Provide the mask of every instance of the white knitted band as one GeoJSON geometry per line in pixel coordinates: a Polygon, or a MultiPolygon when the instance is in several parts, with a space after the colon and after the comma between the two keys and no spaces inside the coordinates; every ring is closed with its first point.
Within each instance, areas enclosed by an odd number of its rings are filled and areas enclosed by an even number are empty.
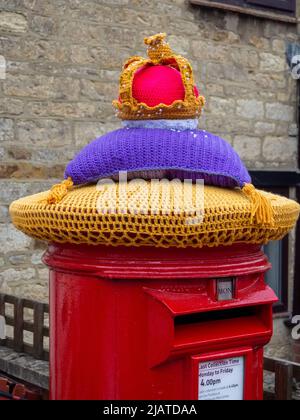
{"type": "Polygon", "coordinates": [[[198,119],[166,120],[162,119],[160,120],[124,120],[122,123],[125,128],[143,128],[156,129],[154,128],[161,129],[172,129],[184,131],[185,130],[192,130],[198,128],[198,119]]]}

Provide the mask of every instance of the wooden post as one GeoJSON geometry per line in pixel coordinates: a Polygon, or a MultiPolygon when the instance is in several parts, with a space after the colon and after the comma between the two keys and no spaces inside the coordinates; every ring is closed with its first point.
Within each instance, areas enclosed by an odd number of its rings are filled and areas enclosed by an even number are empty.
{"type": "Polygon", "coordinates": [[[43,344],[44,334],[43,336],[44,328],[44,307],[43,303],[35,302],[34,305],[34,327],[33,325],[34,330],[33,335],[34,339],[33,344],[33,354],[35,358],[41,359],[43,356],[44,349],[43,348],[43,344]]]}
{"type": "Polygon", "coordinates": [[[22,352],[23,350],[23,321],[24,323],[23,314],[23,300],[15,297],[14,302],[14,350],[18,352],[22,352]]]}
{"type": "MultiPolygon", "coordinates": [[[[2,294],[0,294],[0,316],[4,317],[5,320],[5,302],[4,295],[2,294]]],[[[1,345],[5,346],[6,342],[6,339],[1,339],[1,336],[0,338],[0,345],[1,345]]]]}
{"type": "Polygon", "coordinates": [[[275,388],[276,400],[292,400],[293,373],[293,367],[291,364],[283,362],[277,362],[275,368],[275,388]]]}

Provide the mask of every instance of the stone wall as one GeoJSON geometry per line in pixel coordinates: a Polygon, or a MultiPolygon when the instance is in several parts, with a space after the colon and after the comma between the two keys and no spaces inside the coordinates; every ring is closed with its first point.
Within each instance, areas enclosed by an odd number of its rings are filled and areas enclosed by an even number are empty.
{"type": "Polygon", "coordinates": [[[201,127],[223,136],[231,142],[250,168],[274,168],[291,169],[296,167],[297,153],[296,100],[296,82],[291,78],[285,58],[285,42],[298,40],[297,26],[191,6],[183,0],[0,0],[0,54],[5,58],[7,65],[6,77],[0,79],[0,291],[47,300],[47,271],[40,262],[43,245],[29,239],[14,229],[10,223],[7,209],[10,202],[18,197],[45,189],[63,175],[64,166],[80,148],[95,137],[119,126],[111,106],[111,100],[117,96],[118,77],[123,60],[133,54],[145,54],[142,37],[161,31],[168,32],[171,45],[192,60],[200,90],[207,98],[207,106],[200,123],[201,127]]]}

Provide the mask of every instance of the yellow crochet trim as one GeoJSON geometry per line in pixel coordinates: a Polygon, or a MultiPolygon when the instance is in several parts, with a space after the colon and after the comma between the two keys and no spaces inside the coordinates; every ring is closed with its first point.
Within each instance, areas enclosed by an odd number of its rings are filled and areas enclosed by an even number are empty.
{"type": "MultiPolygon", "coordinates": [[[[204,186],[204,219],[202,223],[186,223],[189,217],[198,216],[196,212],[188,215],[175,198],[182,186],[178,181],[171,190],[171,198],[167,204],[163,199],[163,184],[153,190],[150,182],[144,182],[137,192],[134,183],[124,184],[107,184],[105,199],[103,201],[103,190],[99,191],[95,185],[72,189],[59,204],[51,205],[47,203],[49,191],[15,201],[10,208],[12,220],[16,227],[31,237],[50,242],[97,245],[102,244],[113,246],[145,246],[168,247],[211,247],[236,243],[263,244],[269,241],[282,239],[294,226],[299,216],[300,206],[295,202],[283,197],[260,191],[259,194],[271,203],[274,224],[258,224],[253,216],[253,205],[246,194],[238,189],[234,190],[208,186],[204,186]],[[124,188],[129,197],[138,197],[127,209],[124,202],[124,188]],[[101,197],[102,211],[97,210],[101,197]],[[144,211],[150,207],[152,211],[144,211]]],[[[195,186],[192,184],[189,197],[192,209],[195,202],[195,186]]]]}
{"type": "Polygon", "coordinates": [[[251,184],[246,184],[242,190],[245,194],[250,200],[252,204],[251,217],[251,222],[255,217],[257,224],[267,224],[273,226],[274,224],[274,212],[271,204],[268,198],[259,191],[251,184]]]}
{"type": "Polygon", "coordinates": [[[145,43],[148,47],[148,53],[149,59],[138,57],[132,57],[124,64],[120,79],[120,88],[119,95],[121,100],[114,100],[113,104],[119,111],[119,118],[128,120],[149,119],[179,119],[194,118],[201,115],[201,111],[205,104],[205,98],[202,96],[196,97],[194,91],[195,86],[193,72],[192,68],[188,60],[181,56],[173,53],[169,45],[165,42],[166,34],[162,33],[144,39],[145,43]],[[172,66],[180,71],[185,89],[185,97],[184,101],[176,101],[171,105],[160,104],[154,107],[150,107],[143,103],[139,103],[132,95],[132,84],[136,71],[147,64],[172,66]]]}
{"type": "Polygon", "coordinates": [[[68,179],[59,184],[54,185],[51,189],[48,195],[47,199],[47,203],[50,204],[54,204],[58,203],[67,195],[68,191],[72,188],[73,184],[73,180],[69,177],[68,179]]]}

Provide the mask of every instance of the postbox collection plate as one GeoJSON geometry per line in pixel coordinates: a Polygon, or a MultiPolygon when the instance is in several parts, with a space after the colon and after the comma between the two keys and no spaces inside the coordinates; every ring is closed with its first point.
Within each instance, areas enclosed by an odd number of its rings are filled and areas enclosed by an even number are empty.
{"type": "Polygon", "coordinates": [[[201,362],[199,364],[198,398],[200,400],[244,400],[244,365],[245,367],[244,357],[234,357],[225,359],[201,362]]]}

